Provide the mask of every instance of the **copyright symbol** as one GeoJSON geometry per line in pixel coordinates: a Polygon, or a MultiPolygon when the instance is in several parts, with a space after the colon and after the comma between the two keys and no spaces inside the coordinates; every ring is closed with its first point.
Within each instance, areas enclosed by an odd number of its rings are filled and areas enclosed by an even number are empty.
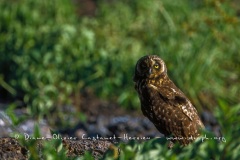
{"type": "Polygon", "coordinates": [[[18,139],[19,138],[19,134],[15,134],[15,139],[18,139]]]}

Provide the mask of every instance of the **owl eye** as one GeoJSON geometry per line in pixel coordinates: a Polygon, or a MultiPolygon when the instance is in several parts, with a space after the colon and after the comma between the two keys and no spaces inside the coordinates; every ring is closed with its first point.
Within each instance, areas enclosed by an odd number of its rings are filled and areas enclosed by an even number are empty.
{"type": "Polygon", "coordinates": [[[157,69],[159,68],[159,64],[154,64],[154,68],[157,69]]]}

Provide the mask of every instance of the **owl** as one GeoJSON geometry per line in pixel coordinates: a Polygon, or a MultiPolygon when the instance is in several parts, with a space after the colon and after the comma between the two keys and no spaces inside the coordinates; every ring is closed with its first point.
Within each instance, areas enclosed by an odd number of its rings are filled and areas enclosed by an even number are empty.
{"type": "Polygon", "coordinates": [[[148,55],[139,59],[136,65],[133,80],[135,83],[135,88],[138,93],[141,104],[141,109],[143,113],[155,126],[159,131],[167,137],[171,137],[171,141],[167,147],[172,148],[174,143],[177,142],[184,146],[188,145],[190,143],[200,135],[200,130],[204,128],[204,126],[199,117],[197,111],[190,101],[179,88],[177,88],[167,75],[167,70],[166,66],[164,62],[161,58],[156,55],[148,55]]]}

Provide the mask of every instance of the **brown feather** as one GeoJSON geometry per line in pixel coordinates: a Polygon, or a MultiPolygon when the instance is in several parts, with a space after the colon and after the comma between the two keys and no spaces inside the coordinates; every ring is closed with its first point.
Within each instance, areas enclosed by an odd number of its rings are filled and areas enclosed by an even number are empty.
{"type": "Polygon", "coordinates": [[[135,88],[138,92],[141,104],[141,108],[144,115],[149,118],[160,132],[167,136],[171,135],[176,138],[178,138],[178,142],[183,145],[188,145],[191,141],[192,143],[191,136],[197,138],[200,134],[200,129],[204,127],[197,113],[197,111],[189,100],[180,89],[177,88],[167,75],[167,71],[165,63],[162,59],[155,55],[148,56],[144,56],[137,62],[134,76],[135,88]]]}

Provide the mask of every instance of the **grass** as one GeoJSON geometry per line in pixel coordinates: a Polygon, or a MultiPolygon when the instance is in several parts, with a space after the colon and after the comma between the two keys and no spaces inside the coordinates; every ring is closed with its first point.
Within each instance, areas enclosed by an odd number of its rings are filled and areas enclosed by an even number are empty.
{"type": "MultiPolygon", "coordinates": [[[[237,115],[228,113],[229,109],[239,106],[240,84],[239,78],[240,72],[240,55],[239,51],[240,41],[238,37],[240,31],[237,2],[212,0],[193,1],[187,0],[180,1],[156,0],[141,1],[137,0],[124,0],[111,2],[105,1],[98,1],[95,17],[77,16],[75,6],[68,0],[38,1],[31,0],[11,1],[3,0],[0,4],[0,92],[2,99],[9,99],[17,106],[21,105],[28,108],[29,116],[35,117],[50,116],[50,111],[55,110],[55,114],[61,114],[61,107],[65,104],[72,104],[69,96],[89,88],[100,98],[116,102],[126,109],[139,109],[139,101],[133,86],[132,78],[136,61],[142,56],[148,54],[157,54],[166,62],[170,77],[176,84],[191,100],[199,111],[206,109],[214,111],[220,116],[219,120],[227,115],[230,122],[234,121],[237,115]]],[[[231,144],[219,145],[218,152],[233,158],[227,152],[235,148],[231,144]]],[[[234,128],[226,128],[231,131],[225,131],[225,134],[235,132],[234,128]]],[[[226,124],[221,125],[224,129],[226,124]]]]}

